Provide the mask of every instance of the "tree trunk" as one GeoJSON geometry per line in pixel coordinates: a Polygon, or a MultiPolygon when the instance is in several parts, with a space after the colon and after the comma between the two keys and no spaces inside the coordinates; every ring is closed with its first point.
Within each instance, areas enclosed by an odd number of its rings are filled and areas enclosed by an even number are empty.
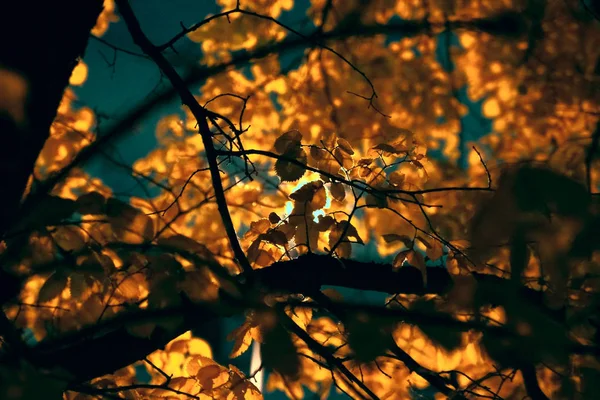
{"type": "Polygon", "coordinates": [[[88,40],[90,32],[103,8],[103,0],[71,0],[39,1],[24,0],[6,2],[0,12],[0,101],[0,238],[6,233],[18,211],[21,198],[38,156],[49,134],[51,125],[77,59],[82,56],[88,40]]]}
{"type": "MultiPolygon", "coordinates": [[[[50,127],[72,72],[77,63],[77,59],[82,56],[88,41],[90,32],[103,8],[103,0],[58,0],[52,1],[23,0],[6,2],[0,9],[0,221],[0,239],[4,236],[18,214],[21,199],[37,158],[50,132],[50,127]]],[[[0,304],[16,295],[20,287],[20,283],[0,267],[0,304]]]]}

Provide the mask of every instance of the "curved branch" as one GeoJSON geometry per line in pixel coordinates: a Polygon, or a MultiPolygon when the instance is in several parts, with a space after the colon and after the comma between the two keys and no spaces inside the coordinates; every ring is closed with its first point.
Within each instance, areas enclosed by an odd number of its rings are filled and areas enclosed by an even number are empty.
{"type": "Polygon", "coordinates": [[[124,0],[117,0],[117,4],[125,22],[134,41],[145,53],[150,56],[161,70],[168,78],[178,93],[182,101],[190,110],[199,125],[199,130],[204,146],[218,209],[232,248],[233,252],[245,275],[250,275],[252,268],[241,246],[229,212],[219,169],[216,150],[212,140],[212,134],[207,119],[212,115],[200,105],[175,69],[161,53],[157,47],[152,44],[144,33],[128,1],[124,0]]]}

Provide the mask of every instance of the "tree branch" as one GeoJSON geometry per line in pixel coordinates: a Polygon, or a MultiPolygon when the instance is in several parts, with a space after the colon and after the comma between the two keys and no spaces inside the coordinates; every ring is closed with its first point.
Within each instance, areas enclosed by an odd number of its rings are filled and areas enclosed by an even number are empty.
{"type": "Polygon", "coordinates": [[[234,254],[241,267],[244,274],[248,277],[252,270],[249,262],[239,242],[229,211],[220,175],[215,148],[212,141],[212,135],[208,122],[210,115],[198,102],[174,68],[162,54],[159,49],[152,44],[142,30],[137,19],[127,0],[117,0],[116,2],[134,41],[147,55],[151,57],[160,69],[168,78],[178,93],[182,101],[190,110],[197,122],[204,146],[218,209],[231,245],[234,254]]]}

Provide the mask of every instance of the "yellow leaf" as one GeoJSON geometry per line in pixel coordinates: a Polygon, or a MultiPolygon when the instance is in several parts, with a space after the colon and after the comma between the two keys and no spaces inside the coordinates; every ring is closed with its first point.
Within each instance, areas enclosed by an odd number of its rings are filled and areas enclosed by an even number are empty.
{"type": "Polygon", "coordinates": [[[251,222],[249,231],[245,235],[244,237],[249,240],[253,240],[257,238],[261,234],[265,233],[271,227],[271,222],[267,219],[259,219],[261,220],[251,222]]]}
{"type": "Polygon", "coordinates": [[[195,377],[201,386],[203,390],[210,390],[223,384],[228,380],[228,371],[224,368],[216,364],[203,367],[198,371],[195,377]]]}
{"type": "Polygon", "coordinates": [[[212,351],[209,344],[205,340],[198,338],[191,338],[188,343],[188,350],[190,354],[196,355],[200,355],[211,358],[212,356],[212,351]]]}
{"type": "Polygon", "coordinates": [[[497,99],[495,98],[488,98],[484,103],[482,107],[482,111],[484,116],[487,118],[494,118],[500,115],[501,111],[500,106],[497,99]]]}
{"type": "Polygon", "coordinates": [[[141,274],[128,275],[123,273],[118,275],[117,287],[115,293],[123,296],[126,300],[131,301],[137,301],[140,296],[140,284],[144,282],[141,279],[141,274]]]}
{"type": "Polygon", "coordinates": [[[185,367],[185,371],[191,376],[195,376],[199,370],[207,366],[212,365],[218,364],[211,358],[200,355],[195,355],[187,360],[185,367]]]}
{"type": "Polygon", "coordinates": [[[242,354],[248,349],[252,342],[251,326],[247,323],[244,323],[241,327],[237,328],[228,335],[228,340],[234,339],[234,345],[232,350],[229,356],[231,358],[236,358],[242,354]]]}
{"type": "Polygon", "coordinates": [[[72,72],[71,76],[69,80],[69,84],[75,86],[80,86],[86,81],[88,73],[88,69],[87,65],[82,61],[84,60],[79,60],[79,62],[72,72]]]}

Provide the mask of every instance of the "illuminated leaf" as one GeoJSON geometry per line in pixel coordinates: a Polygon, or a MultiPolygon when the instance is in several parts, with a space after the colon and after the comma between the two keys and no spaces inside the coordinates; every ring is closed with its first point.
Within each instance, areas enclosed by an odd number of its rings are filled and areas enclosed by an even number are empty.
{"type": "Polygon", "coordinates": [[[436,239],[432,239],[430,243],[432,244],[426,250],[426,254],[429,258],[431,260],[436,260],[443,256],[444,252],[443,251],[443,247],[442,243],[438,240],[436,239]]]}
{"type": "Polygon", "coordinates": [[[67,251],[76,251],[80,250],[85,247],[86,243],[86,239],[81,229],[74,226],[62,226],[56,228],[52,235],[57,245],[63,249],[67,251]]]}
{"type": "Polygon", "coordinates": [[[346,194],[345,192],[345,188],[344,184],[337,182],[335,182],[331,184],[330,188],[330,192],[333,198],[338,201],[342,202],[344,199],[346,194]]]}
{"type": "Polygon", "coordinates": [[[254,328],[250,322],[246,322],[239,327],[233,330],[227,337],[228,340],[234,340],[234,344],[233,348],[230,353],[229,358],[236,358],[242,354],[248,349],[252,342],[253,338],[251,330],[254,328]]]}
{"type": "Polygon", "coordinates": [[[295,153],[298,148],[300,147],[302,138],[302,134],[297,130],[291,130],[283,134],[276,139],[274,147],[278,154],[295,153]]]}
{"type": "Polygon", "coordinates": [[[346,152],[339,147],[333,151],[333,154],[337,163],[347,170],[351,169],[353,165],[353,161],[351,156],[346,152]]]}
{"type": "Polygon", "coordinates": [[[268,266],[276,262],[274,258],[270,253],[265,250],[261,249],[262,250],[259,250],[258,254],[254,260],[252,260],[257,266],[262,267],[268,266]]]}
{"type": "MultiPolygon", "coordinates": [[[[274,168],[277,174],[283,182],[288,182],[295,181],[301,178],[306,172],[306,168],[293,162],[281,158],[276,161],[274,168]]],[[[301,149],[297,151],[291,151],[282,155],[287,158],[292,159],[302,164],[306,164],[307,160],[306,152],[301,149]]]]}
{"type": "Polygon", "coordinates": [[[154,239],[154,225],[152,219],[137,209],[128,204],[115,199],[111,198],[107,200],[106,213],[109,221],[118,239],[130,244],[137,244],[154,239]]]}
{"type": "Polygon", "coordinates": [[[219,385],[214,381],[222,374],[228,375],[228,373],[225,369],[218,365],[214,364],[215,365],[210,365],[200,368],[198,372],[194,375],[203,390],[210,390],[219,385]]]}
{"type": "Polygon", "coordinates": [[[68,282],[68,277],[66,274],[59,272],[55,272],[47,279],[41,288],[38,295],[38,302],[43,303],[52,300],[61,294],[66,287],[68,282]]]}
{"type": "Polygon", "coordinates": [[[354,149],[353,151],[352,147],[348,141],[342,138],[338,138],[337,141],[337,143],[340,149],[341,149],[346,153],[350,155],[353,155],[354,153],[354,149]]]}
{"type": "Polygon", "coordinates": [[[322,208],[325,204],[326,200],[326,194],[323,185],[323,181],[313,181],[315,182],[310,182],[304,185],[294,192],[290,194],[290,198],[298,202],[303,203],[310,203],[313,210],[322,208]]]}
{"type": "MultiPolygon", "coordinates": [[[[195,376],[199,370],[207,366],[216,365],[217,363],[212,359],[208,357],[201,355],[194,355],[188,359],[185,367],[185,371],[191,376],[195,376]]],[[[183,339],[181,342],[185,342],[183,339]]]]}
{"type": "Polygon", "coordinates": [[[271,230],[262,236],[262,238],[266,241],[273,243],[273,244],[285,246],[287,244],[288,240],[286,234],[282,231],[278,229],[275,229],[271,230]]]}
{"type": "Polygon", "coordinates": [[[382,236],[385,242],[387,243],[391,243],[395,242],[400,241],[404,244],[404,246],[408,248],[412,248],[413,244],[413,239],[406,235],[390,234],[386,234],[382,236]]]}
{"type": "Polygon", "coordinates": [[[287,307],[286,312],[292,319],[295,323],[304,329],[306,329],[312,319],[313,311],[311,308],[303,307],[297,307],[292,309],[287,307]]]}
{"type": "Polygon", "coordinates": [[[405,250],[398,253],[395,257],[393,261],[392,266],[396,268],[402,267],[403,263],[407,260],[408,254],[413,251],[409,249],[410,250],[405,250]]]}
{"type": "Polygon", "coordinates": [[[267,219],[259,219],[261,220],[251,222],[249,231],[243,236],[249,240],[253,240],[257,238],[262,234],[266,232],[271,227],[271,222],[267,219]]]}
{"type": "Polygon", "coordinates": [[[208,357],[212,357],[212,351],[210,345],[205,340],[197,338],[191,338],[188,342],[188,350],[189,354],[196,355],[202,355],[208,357]]]}

